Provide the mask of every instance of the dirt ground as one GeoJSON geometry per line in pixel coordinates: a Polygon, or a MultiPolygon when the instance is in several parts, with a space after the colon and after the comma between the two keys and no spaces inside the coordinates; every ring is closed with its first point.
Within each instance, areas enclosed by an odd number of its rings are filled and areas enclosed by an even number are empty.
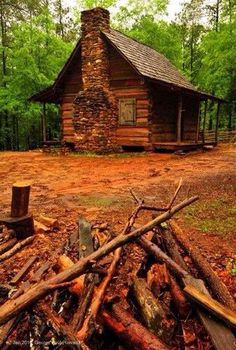
{"type": "MultiPolygon", "coordinates": [[[[179,214],[177,220],[184,230],[199,247],[214,269],[218,273],[228,286],[231,292],[236,296],[236,286],[234,272],[236,276],[236,239],[235,235],[236,219],[236,147],[232,145],[228,146],[222,145],[212,150],[195,152],[183,155],[157,153],[139,154],[127,154],[104,156],[84,155],[67,155],[45,154],[39,151],[23,152],[5,152],[0,154],[0,201],[2,205],[0,215],[4,215],[9,212],[11,196],[11,185],[17,181],[26,181],[32,184],[30,208],[36,219],[41,213],[58,219],[60,224],[60,232],[49,233],[47,238],[43,238],[47,244],[44,253],[39,241],[34,243],[45,257],[50,257],[51,251],[62,243],[62,242],[76,226],[76,219],[81,215],[92,221],[107,222],[117,231],[122,229],[134,204],[129,192],[130,187],[149,204],[167,205],[181,176],[184,182],[179,199],[192,195],[199,195],[199,201],[179,214]]],[[[9,269],[9,264],[3,262],[1,269],[2,276],[9,276],[14,275],[14,267],[22,257],[22,253],[18,253],[12,261],[12,269],[9,269]]],[[[32,246],[27,249],[27,256],[31,256],[32,246]]]]}

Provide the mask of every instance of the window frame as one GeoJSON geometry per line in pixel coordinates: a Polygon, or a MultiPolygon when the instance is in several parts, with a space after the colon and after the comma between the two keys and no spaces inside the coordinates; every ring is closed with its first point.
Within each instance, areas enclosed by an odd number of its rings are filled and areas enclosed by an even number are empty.
{"type": "Polygon", "coordinates": [[[119,105],[118,118],[118,122],[119,126],[123,126],[132,127],[137,125],[137,99],[133,97],[121,97],[123,98],[119,98],[119,105]],[[132,102],[133,108],[133,120],[131,121],[123,121],[122,123],[121,114],[121,106],[123,102],[127,102],[128,101],[132,102]]]}

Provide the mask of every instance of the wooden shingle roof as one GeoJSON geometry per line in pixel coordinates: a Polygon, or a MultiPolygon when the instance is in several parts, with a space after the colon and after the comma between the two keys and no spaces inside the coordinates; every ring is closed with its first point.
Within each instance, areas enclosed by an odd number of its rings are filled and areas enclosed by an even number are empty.
{"type": "Polygon", "coordinates": [[[106,37],[120,52],[140,74],[146,77],[156,80],[160,81],[187,89],[197,92],[197,90],[177,69],[165,56],[159,53],[150,47],[139,42],[111,28],[109,32],[102,32],[106,37]]]}

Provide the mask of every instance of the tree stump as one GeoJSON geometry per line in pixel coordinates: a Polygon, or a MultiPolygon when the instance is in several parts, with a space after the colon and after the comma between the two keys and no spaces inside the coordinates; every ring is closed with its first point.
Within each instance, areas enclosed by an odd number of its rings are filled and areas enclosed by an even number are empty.
{"type": "Polygon", "coordinates": [[[14,184],[13,183],[12,192],[11,213],[11,217],[17,218],[25,216],[28,214],[29,199],[30,191],[30,185],[26,183],[22,182],[18,182],[14,184]]]}

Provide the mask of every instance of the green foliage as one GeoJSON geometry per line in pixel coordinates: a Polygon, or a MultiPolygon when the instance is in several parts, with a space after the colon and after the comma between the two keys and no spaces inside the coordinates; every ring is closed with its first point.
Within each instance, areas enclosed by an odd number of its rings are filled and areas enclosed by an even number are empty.
{"type": "Polygon", "coordinates": [[[180,69],[182,64],[181,49],[181,38],[179,28],[173,23],[169,23],[162,20],[160,21],[154,21],[153,17],[149,16],[144,16],[140,21],[140,22],[134,25],[131,30],[126,31],[127,34],[145,44],[150,46],[166,56],[172,63],[180,69]]]}
{"type": "MultiPolygon", "coordinates": [[[[42,107],[38,104],[29,102],[28,99],[31,95],[52,84],[60,69],[71,51],[72,47],[70,44],[64,42],[55,32],[55,24],[49,14],[46,12],[33,18],[31,22],[19,23],[15,23],[11,31],[13,38],[11,46],[7,51],[8,55],[8,73],[3,79],[0,88],[0,114],[8,117],[13,115],[17,116],[20,127],[20,147],[24,149],[30,147],[38,146],[41,138],[40,133],[40,120],[42,113],[42,107]]],[[[49,124],[53,124],[55,118],[57,118],[57,108],[54,106],[49,106],[48,110],[49,124]]],[[[5,130],[3,137],[7,134],[5,130]]]]}

